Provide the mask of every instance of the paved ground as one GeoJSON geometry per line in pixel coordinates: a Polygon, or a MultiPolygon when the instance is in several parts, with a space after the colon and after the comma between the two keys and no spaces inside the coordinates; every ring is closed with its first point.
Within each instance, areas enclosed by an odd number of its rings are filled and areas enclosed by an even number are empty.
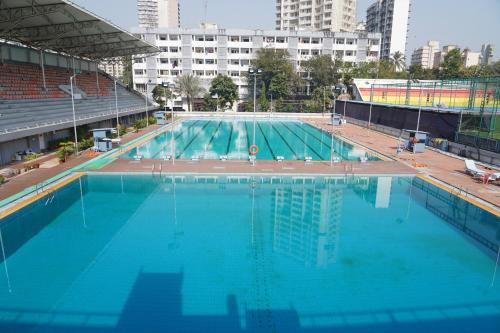
{"type": "MultiPolygon", "coordinates": [[[[53,163],[57,155],[53,153],[39,159],[37,162],[41,164],[41,168],[32,170],[28,172],[9,179],[7,183],[0,185],[0,200],[7,198],[27,188],[51,178],[62,172],[72,168],[89,160],[94,157],[88,155],[85,151],[78,157],[72,157],[65,163],[61,164],[57,163],[53,163]],[[46,167],[43,167],[44,163],[46,167]],[[50,167],[51,164],[54,167],[50,167]]],[[[153,125],[146,130],[142,130],[138,133],[130,133],[122,138],[122,142],[126,143],[134,139],[158,128],[160,126],[153,125]]],[[[9,167],[14,168],[22,168],[26,163],[16,163],[9,167]]]]}
{"type": "Polygon", "coordinates": [[[415,174],[415,170],[399,162],[387,161],[368,162],[364,163],[346,161],[330,165],[330,162],[318,162],[306,163],[302,161],[287,161],[283,162],[269,161],[258,161],[254,167],[248,161],[224,161],[204,160],[196,161],[176,160],[175,164],[171,161],[165,161],[150,159],[145,159],[141,161],[136,161],[129,159],[120,159],[98,170],[101,172],[153,172],[159,174],[160,168],[162,173],[227,173],[250,174],[256,173],[265,174],[271,174],[275,173],[284,174],[334,174],[341,175],[362,174],[371,175],[386,174],[409,175],[415,174]]]}
{"type": "MultiPolygon", "coordinates": [[[[463,159],[427,149],[424,153],[414,154],[406,150],[399,155],[396,154],[397,138],[391,137],[390,136],[351,124],[348,124],[341,127],[334,127],[334,132],[338,135],[345,137],[369,148],[373,149],[402,163],[414,169],[419,172],[432,176],[442,181],[458,188],[465,192],[470,193],[480,198],[497,206],[500,206],[500,186],[492,184],[485,185],[480,182],[475,180],[464,172],[465,163],[463,159]]],[[[315,126],[320,127],[330,132],[332,131],[332,127],[328,125],[328,120],[309,119],[309,122],[315,126]]],[[[490,171],[499,172],[494,170],[490,171]]]]}

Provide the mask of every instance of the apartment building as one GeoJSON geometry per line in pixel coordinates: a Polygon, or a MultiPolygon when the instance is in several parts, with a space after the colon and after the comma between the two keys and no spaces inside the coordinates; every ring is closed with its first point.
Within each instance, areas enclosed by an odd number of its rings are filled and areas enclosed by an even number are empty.
{"type": "Polygon", "coordinates": [[[412,65],[420,65],[424,69],[430,69],[434,68],[434,62],[436,55],[440,50],[440,45],[438,41],[429,41],[426,45],[421,47],[417,49],[412,53],[411,62],[412,65]]]}
{"type": "Polygon", "coordinates": [[[123,76],[125,67],[122,58],[118,58],[116,59],[112,59],[101,62],[98,66],[99,68],[108,74],[112,75],[112,76],[121,80],[123,79],[123,76]]]}
{"type": "Polygon", "coordinates": [[[180,27],[180,9],[179,0],[138,0],[137,4],[138,8],[138,12],[139,26],[143,28],[173,28],[180,27]]]}
{"type": "Polygon", "coordinates": [[[493,63],[494,55],[494,45],[490,44],[483,44],[481,50],[481,64],[485,65],[489,65],[493,63]]]}
{"type": "Polygon", "coordinates": [[[299,30],[322,31],[331,31],[350,32],[356,30],[356,12],[357,0],[276,0],[276,30],[299,30]]]}
{"type": "MultiPolygon", "coordinates": [[[[152,57],[135,57],[133,67],[134,88],[145,93],[147,85],[151,86],[165,82],[173,82],[180,74],[191,73],[201,78],[205,88],[209,87],[212,79],[220,74],[230,76],[239,87],[240,98],[245,99],[248,92],[247,83],[244,74],[248,72],[258,49],[269,48],[287,50],[290,55],[290,60],[297,70],[301,73],[301,63],[316,55],[329,55],[333,57],[340,57],[347,63],[357,63],[376,60],[379,55],[380,34],[366,33],[336,32],[288,31],[276,31],[225,29],[139,29],[132,30],[137,35],[160,48],[161,53],[152,57]]],[[[148,94],[153,89],[148,87],[148,94]]]]}
{"type": "Polygon", "coordinates": [[[376,0],[373,4],[368,7],[366,17],[366,28],[367,32],[374,32],[381,33],[382,37],[381,50],[381,58],[389,58],[396,52],[406,53],[407,38],[408,32],[409,16],[411,8],[410,0],[376,0]]]}

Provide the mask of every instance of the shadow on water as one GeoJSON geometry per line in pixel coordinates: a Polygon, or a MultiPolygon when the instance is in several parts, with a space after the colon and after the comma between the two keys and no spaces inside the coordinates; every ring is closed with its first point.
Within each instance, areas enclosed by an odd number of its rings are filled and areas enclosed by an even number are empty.
{"type": "MultiPolygon", "coordinates": [[[[63,316],[81,318],[80,322],[70,326],[58,323],[35,324],[23,323],[23,318],[29,318],[32,313],[18,309],[12,320],[0,322],[0,332],[86,332],[90,333],[167,332],[215,332],[219,333],[240,332],[285,332],[289,333],[312,332],[346,332],[350,333],[373,332],[500,332],[500,303],[496,302],[466,305],[455,308],[398,309],[374,312],[366,311],[362,312],[322,313],[320,308],[317,314],[300,315],[291,304],[289,309],[245,309],[240,314],[235,295],[228,295],[226,299],[227,310],[225,315],[183,315],[182,310],[182,291],[183,273],[148,273],[140,272],[120,314],[110,314],[83,312],[54,312],[46,314],[48,319],[63,316]],[[94,319],[100,316],[114,316],[118,318],[115,325],[96,325],[94,319]],[[418,319],[417,313],[440,314],[439,319],[418,319]],[[335,318],[335,325],[325,325],[322,319],[326,317],[335,318]],[[305,327],[301,325],[301,320],[306,320],[309,324],[305,327]],[[406,313],[406,320],[400,316],[406,313]],[[481,314],[477,309],[484,309],[481,314]]],[[[14,312],[10,309],[0,309],[0,313],[14,312]]]]}

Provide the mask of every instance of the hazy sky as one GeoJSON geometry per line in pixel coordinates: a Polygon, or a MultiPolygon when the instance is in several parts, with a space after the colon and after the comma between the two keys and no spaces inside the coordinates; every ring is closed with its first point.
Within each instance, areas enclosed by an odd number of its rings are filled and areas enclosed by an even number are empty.
{"type": "MultiPolygon", "coordinates": [[[[495,60],[500,57],[500,0],[475,0],[471,2],[463,0],[412,0],[412,11],[410,21],[410,29],[408,39],[408,55],[416,48],[424,44],[429,40],[438,40],[443,45],[456,44],[463,48],[468,47],[475,51],[479,51],[482,43],[491,43],[496,45],[495,60]]],[[[225,28],[255,28],[274,29],[275,15],[275,0],[208,0],[208,11],[207,20],[225,28]]],[[[136,0],[72,0],[76,3],[126,29],[137,26],[136,0]]],[[[181,0],[181,24],[185,27],[197,27],[204,18],[204,0],[181,0]]],[[[363,20],[367,6],[375,0],[358,0],[358,20],[363,20]]]]}

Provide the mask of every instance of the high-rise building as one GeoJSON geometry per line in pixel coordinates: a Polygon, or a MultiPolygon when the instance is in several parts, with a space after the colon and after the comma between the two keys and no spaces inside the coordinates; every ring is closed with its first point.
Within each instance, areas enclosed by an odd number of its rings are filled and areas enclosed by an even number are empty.
{"type": "Polygon", "coordinates": [[[366,26],[367,32],[377,32],[382,34],[381,55],[382,58],[388,58],[397,52],[406,53],[407,36],[409,20],[409,15],[411,7],[410,0],[377,0],[367,9],[366,26]]]}
{"type": "Polygon", "coordinates": [[[180,11],[179,0],[138,0],[138,10],[139,26],[143,28],[173,28],[180,27],[180,11]]]}
{"type": "Polygon", "coordinates": [[[488,64],[492,64],[494,56],[494,45],[490,44],[484,44],[482,45],[481,54],[481,64],[488,65],[488,64]]]}
{"type": "Polygon", "coordinates": [[[276,17],[276,30],[301,30],[324,31],[337,31],[350,32],[356,30],[356,8],[357,0],[312,0],[306,1],[300,0],[277,0],[276,5],[277,12],[276,17]]]}
{"type": "Polygon", "coordinates": [[[434,62],[436,54],[440,51],[440,46],[438,41],[429,41],[426,45],[419,48],[414,51],[411,58],[411,65],[420,65],[424,69],[432,69],[434,66],[434,62]]]}

